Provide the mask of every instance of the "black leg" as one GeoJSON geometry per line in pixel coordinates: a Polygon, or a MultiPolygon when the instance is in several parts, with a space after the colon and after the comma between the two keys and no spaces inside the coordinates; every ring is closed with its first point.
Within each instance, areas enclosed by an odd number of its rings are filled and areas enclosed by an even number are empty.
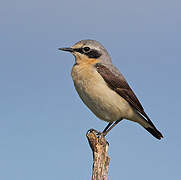
{"type": "Polygon", "coordinates": [[[105,128],[102,133],[105,133],[109,127],[114,123],[112,122],[110,122],[105,128]]]}
{"type": "Polygon", "coordinates": [[[109,123],[106,127],[105,130],[103,131],[104,136],[106,136],[108,132],[116,126],[123,119],[121,119],[114,122],[113,126],[112,123],[109,123]],[[112,125],[112,126],[111,125],[112,125]],[[110,127],[111,126],[111,127],[110,127]]]}

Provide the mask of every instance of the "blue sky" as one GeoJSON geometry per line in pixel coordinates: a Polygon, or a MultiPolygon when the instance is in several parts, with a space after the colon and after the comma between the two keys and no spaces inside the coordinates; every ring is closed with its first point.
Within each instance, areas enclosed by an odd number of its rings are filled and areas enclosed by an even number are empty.
{"type": "Polygon", "coordinates": [[[1,2],[0,10],[0,27],[1,40],[0,81],[1,85],[0,94],[0,170],[1,168],[0,179],[6,180],[73,179],[91,179],[92,155],[85,136],[87,130],[91,128],[102,130],[107,124],[96,118],[80,100],[74,88],[70,74],[74,59],[70,54],[58,51],[58,47],[70,46],[82,39],[95,39],[101,42],[108,50],[112,58],[113,62],[124,75],[142,103],[147,113],[164,136],[163,140],[159,141],[154,138],[141,127],[134,123],[124,120],[106,137],[110,144],[109,153],[111,158],[109,172],[109,179],[117,180],[122,179],[161,179],[168,180],[181,178],[180,168],[181,164],[181,136],[180,131],[181,123],[180,119],[181,63],[181,20],[180,1],[157,0],[147,1],[143,0],[113,1],[94,0],[90,1],[80,0],[75,1],[55,0],[50,1],[34,0],[28,1],[20,0],[8,1],[1,2]]]}

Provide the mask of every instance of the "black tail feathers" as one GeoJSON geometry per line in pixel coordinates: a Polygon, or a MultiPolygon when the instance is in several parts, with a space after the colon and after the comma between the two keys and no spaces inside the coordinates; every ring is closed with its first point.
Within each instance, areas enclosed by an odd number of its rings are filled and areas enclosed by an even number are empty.
{"type": "Polygon", "coordinates": [[[155,127],[153,128],[147,127],[149,128],[144,128],[156,138],[160,140],[162,137],[163,139],[163,134],[162,136],[161,132],[158,131],[155,127]]]}

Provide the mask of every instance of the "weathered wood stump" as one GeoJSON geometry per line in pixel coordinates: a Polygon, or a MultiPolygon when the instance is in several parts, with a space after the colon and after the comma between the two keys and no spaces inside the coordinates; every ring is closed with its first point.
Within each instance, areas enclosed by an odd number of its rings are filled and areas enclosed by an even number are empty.
{"type": "Polygon", "coordinates": [[[92,129],[88,131],[86,135],[90,146],[92,150],[93,154],[93,163],[92,176],[92,180],[107,180],[108,171],[110,158],[109,159],[107,152],[108,154],[108,149],[109,145],[105,138],[102,134],[97,134],[97,131],[92,129]]]}

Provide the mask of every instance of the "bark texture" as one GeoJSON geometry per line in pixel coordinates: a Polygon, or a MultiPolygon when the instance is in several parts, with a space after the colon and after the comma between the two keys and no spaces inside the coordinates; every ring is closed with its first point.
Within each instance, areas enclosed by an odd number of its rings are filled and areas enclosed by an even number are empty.
{"type": "Polygon", "coordinates": [[[93,163],[92,176],[92,180],[107,180],[108,171],[110,158],[109,159],[107,152],[108,154],[108,143],[103,135],[97,135],[97,132],[94,130],[92,129],[88,131],[86,135],[90,146],[92,150],[93,154],[93,163]]]}

